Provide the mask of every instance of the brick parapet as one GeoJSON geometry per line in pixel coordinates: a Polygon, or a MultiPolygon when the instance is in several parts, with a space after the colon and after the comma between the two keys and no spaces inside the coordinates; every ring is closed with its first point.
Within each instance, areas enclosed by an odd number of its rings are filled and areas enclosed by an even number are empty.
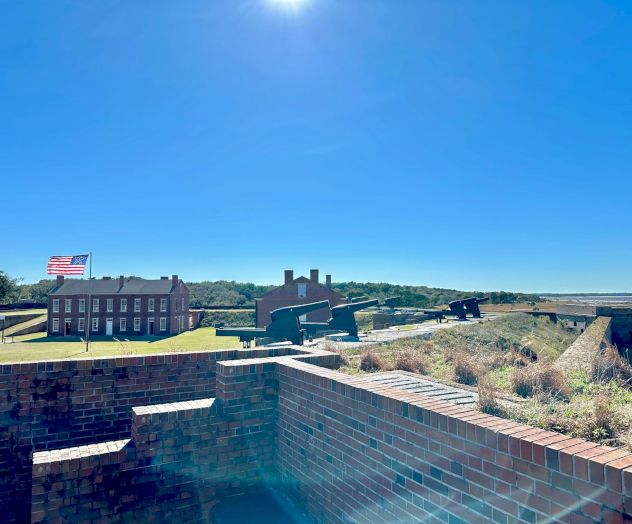
{"type": "Polygon", "coordinates": [[[576,371],[582,371],[586,373],[590,371],[594,358],[605,348],[606,344],[610,341],[612,320],[612,317],[598,316],[586,329],[564,352],[557,360],[554,365],[565,372],[576,371]]]}

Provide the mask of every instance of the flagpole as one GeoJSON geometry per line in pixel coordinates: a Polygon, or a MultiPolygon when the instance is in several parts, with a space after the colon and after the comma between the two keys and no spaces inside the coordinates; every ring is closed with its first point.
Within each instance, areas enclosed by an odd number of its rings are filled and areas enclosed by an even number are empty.
{"type": "Polygon", "coordinates": [[[88,318],[86,329],[86,352],[89,352],[89,348],[91,325],[91,314],[90,316],[92,306],[91,301],[92,274],[92,252],[89,252],[89,277],[88,296],[87,313],[88,311],[87,320],[88,318]]]}

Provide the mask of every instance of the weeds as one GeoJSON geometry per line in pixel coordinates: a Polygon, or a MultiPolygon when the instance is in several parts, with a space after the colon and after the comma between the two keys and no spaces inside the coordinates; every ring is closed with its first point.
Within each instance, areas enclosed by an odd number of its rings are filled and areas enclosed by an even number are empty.
{"type": "Polygon", "coordinates": [[[429,364],[426,358],[422,353],[411,348],[405,348],[397,352],[395,362],[395,368],[399,370],[423,374],[427,373],[429,369],[429,364]]]}
{"type": "Polygon", "coordinates": [[[384,369],[385,367],[383,360],[380,357],[374,350],[370,348],[361,358],[359,367],[362,371],[369,372],[379,371],[384,369]]]}
{"type": "Polygon", "coordinates": [[[567,384],[563,372],[551,365],[540,363],[521,368],[516,368],[513,372],[510,378],[511,388],[514,393],[522,397],[532,397],[538,394],[542,394],[550,396],[558,400],[568,400],[570,396],[570,389],[567,384]]]}
{"type": "Polygon", "coordinates": [[[502,411],[497,399],[497,389],[487,375],[478,378],[478,406],[479,410],[487,414],[494,415],[499,415],[502,411]]]}
{"type": "Polygon", "coordinates": [[[478,376],[481,372],[481,367],[474,357],[464,352],[457,352],[452,357],[452,361],[454,368],[454,375],[456,382],[467,385],[475,385],[478,380],[478,376]]]}

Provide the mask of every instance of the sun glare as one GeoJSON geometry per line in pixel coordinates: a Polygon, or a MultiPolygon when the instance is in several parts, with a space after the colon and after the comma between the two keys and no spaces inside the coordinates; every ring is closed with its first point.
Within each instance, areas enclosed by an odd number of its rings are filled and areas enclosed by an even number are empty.
{"type": "Polygon", "coordinates": [[[309,1],[307,0],[267,0],[267,3],[273,6],[278,8],[292,11],[296,11],[300,9],[304,5],[309,1]]]}

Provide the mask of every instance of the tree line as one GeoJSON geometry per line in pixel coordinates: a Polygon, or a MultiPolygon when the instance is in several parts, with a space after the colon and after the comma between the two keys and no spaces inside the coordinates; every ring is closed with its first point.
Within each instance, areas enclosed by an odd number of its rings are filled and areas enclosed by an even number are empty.
{"type": "MultiPolygon", "coordinates": [[[[532,294],[498,291],[491,292],[465,291],[450,289],[380,283],[341,282],[332,284],[332,288],[344,296],[353,297],[365,296],[382,300],[388,297],[400,296],[399,306],[427,308],[445,304],[451,301],[473,296],[490,296],[490,302],[494,304],[539,301],[540,297],[532,294]]],[[[233,306],[254,307],[255,299],[277,287],[276,285],[263,285],[224,280],[218,281],[188,282],[191,307],[220,306],[233,306]]],[[[33,284],[26,284],[0,270],[0,304],[13,303],[21,301],[46,302],[48,293],[55,285],[55,279],[45,279],[33,284]]]]}

